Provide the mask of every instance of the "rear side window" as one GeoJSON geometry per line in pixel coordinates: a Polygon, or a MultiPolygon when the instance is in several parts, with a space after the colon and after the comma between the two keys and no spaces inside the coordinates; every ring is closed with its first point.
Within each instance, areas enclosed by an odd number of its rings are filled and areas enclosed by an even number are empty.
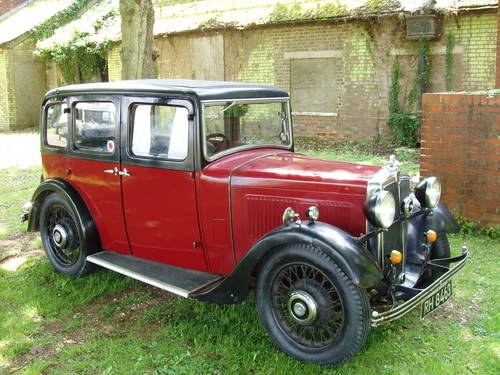
{"type": "Polygon", "coordinates": [[[137,104],[132,106],[131,110],[132,128],[131,151],[133,155],[137,156],[166,159],[168,160],[181,161],[187,157],[188,151],[188,111],[185,107],[162,105],[137,104]]]}
{"type": "Polygon", "coordinates": [[[74,106],[75,126],[74,144],[77,149],[102,153],[113,153],[115,148],[116,118],[116,112],[115,105],[111,102],[79,102],[74,106]]]}
{"type": "Polygon", "coordinates": [[[46,118],[45,139],[45,144],[49,146],[56,147],[65,148],[68,143],[67,136],[68,138],[68,112],[66,103],[55,103],[47,105],[45,114],[46,118]]]}

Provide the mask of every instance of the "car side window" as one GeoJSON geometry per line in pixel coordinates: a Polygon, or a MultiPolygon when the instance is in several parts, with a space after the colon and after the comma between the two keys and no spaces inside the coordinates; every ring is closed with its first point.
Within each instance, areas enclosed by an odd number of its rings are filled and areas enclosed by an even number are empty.
{"type": "Polygon", "coordinates": [[[67,103],[54,103],[46,106],[45,113],[45,144],[49,146],[63,148],[67,148],[68,126],[68,118],[67,103]]]}
{"type": "Polygon", "coordinates": [[[116,112],[115,105],[111,102],[79,102],[74,105],[75,127],[74,144],[77,149],[103,153],[113,153],[115,148],[116,118],[116,112]]]}
{"type": "Polygon", "coordinates": [[[187,157],[188,151],[188,111],[185,107],[164,105],[134,104],[131,108],[131,151],[133,155],[143,157],[158,158],[177,161],[182,161],[187,157]]]}

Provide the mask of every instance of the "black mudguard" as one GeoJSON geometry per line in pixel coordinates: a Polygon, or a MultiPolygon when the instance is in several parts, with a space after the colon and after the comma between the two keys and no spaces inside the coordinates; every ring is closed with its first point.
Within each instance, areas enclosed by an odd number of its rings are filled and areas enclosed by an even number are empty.
{"type": "Polygon", "coordinates": [[[421,247],[422,243],[426,242],[425,234],[428,230],[432,230],[438,233],[455,233],[459,231],[460,227],[451,213],[444,204],[439,203],[438,206],[426,215],[417,216],[409,220],[408,225],[408,239],[407,248],[417,250],[411,252],[411,256],[409,260],[417,264],[421,263],[425,257],[425,253],[418,251],[421,247]]]}
{"type": "Polygon", "coordinates": [[[427,229],[431,229],[439,233],[443,232],[450,233],[455,233],[459,231],[460,227],[456,220],[448,209],[443,203],[439,203],[426,217],[426,223],[427,229]]]}
{"type": "Polygon", "coordinates": [[[38,186],[32,197],[32,206],[28,221],[28,231],[35,231],[39,230],[39,220],[41,207],[45,198],[52,193],[56,193],[66,200],[73,209],[73,211],[77,217],[78,221],[77,225],[81,224],[83,239],[89,247],[95,251],[101,248],[100,240],[97,229],[90,212],[82,198],[73,186],[64,180],[58,179],[47,179],[38,186]]]}
{"type": "Polygon", "coordinates": [[[249,281],[255,269],[264,258],[281,245],[299,243],[308,244],[318,248],[331,257],[352,281],[356,285],[363,288],[367,288],[376,284],[382,279],[382,271],[373,257],[356,238],[341,230],[328,224],[319,222],[312,223],[304,222],[300,224],[293,223],[277,228],[266,235],[254,245],[231,273],[220,283],[214,288],[196,295],[192,296],[198,300],[224,304],[231,303],[241,303],[246,297],[249,290],[249,281]]]}

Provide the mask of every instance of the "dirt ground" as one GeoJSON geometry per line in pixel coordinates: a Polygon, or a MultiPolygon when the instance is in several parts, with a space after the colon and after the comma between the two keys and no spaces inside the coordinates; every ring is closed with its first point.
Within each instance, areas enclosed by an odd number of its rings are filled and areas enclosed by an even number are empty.
{"type": "Polygon", "coordinates": [[[12,167],[26,167],[39,165],[41,164],[39,143],[39,137],[38,133],[0,133],[0,170],[12,167]]]}

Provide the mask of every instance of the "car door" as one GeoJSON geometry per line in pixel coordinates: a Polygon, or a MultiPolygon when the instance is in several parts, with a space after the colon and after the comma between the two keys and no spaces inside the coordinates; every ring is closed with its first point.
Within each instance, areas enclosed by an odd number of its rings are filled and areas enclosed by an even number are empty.
{"type": "Polygon", "coordinates": [[[102,248],[126,254],[131,253],[125,227],[122,205],[121,184],[118,174],[120,159],[119,147],[117,147],[120,136],[120,100],[119,96],[95,95],[82,95],[69,98],[71,118],[71,125],[70,129],[71,145],[70,157],[68,161],[69,166],[66,172],[71,183],[83,198],[93,217],[99,233],[102,248]]]}
{"type": "Polygon", "coordinates": [[[133,255],[139,257],[191,269],[207,271],[207,267],[200,237],[194,175],[193,139],[194,135],[194,108],[190,101],[182,99],[128,97],[123,99],[122,116],[128,119],[123,124],[127,137],[122,137],[121,158],[123,205],[128,236],[133,255]]]}

